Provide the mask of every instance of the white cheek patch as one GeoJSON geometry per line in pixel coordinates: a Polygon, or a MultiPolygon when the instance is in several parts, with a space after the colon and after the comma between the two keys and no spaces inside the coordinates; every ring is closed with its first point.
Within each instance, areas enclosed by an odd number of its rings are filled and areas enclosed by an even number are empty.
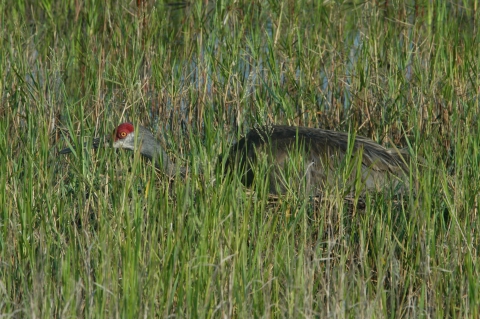
{"type": "Polygon", "coordinates": [[[132,134],[130,135],[129,135],[124,139],[115,141],[113,144],[113,148],[122,148],[127,149],[134,150],[133,143],[134,139],[134,135],[132,134]]]}
{"type": "Polygon", "coordinates": [[[118,140],[113,143],[113,148],[123,148],[123,142],[122,140],[118,140]]]}

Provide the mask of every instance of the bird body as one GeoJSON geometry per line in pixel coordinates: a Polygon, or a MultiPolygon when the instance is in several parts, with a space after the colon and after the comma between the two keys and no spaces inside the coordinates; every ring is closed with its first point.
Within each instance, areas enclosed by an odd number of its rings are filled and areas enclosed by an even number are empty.
{"type": "MultiPolygon", "coordinates": [[[[327,187],[338,185],[346,187],[353,191],[359,186],[366,191],[380,191],[388,185],[396,187],[401,184],[405,185],[409,170],[407,165],[408,153],[395,149],[387,149],[372,140],[365,137],[358,136],[353,139],[346,133],[315,128],[273,125],[253,129],[230,148],[225,160],[225,170],[241,174],[242,182],[247,186],[252,186],[258,164],[264,158],[272,165],[267,175],[270,185],[269,191],[273,194],[281,194],[287,192],[293,184],[285,170],[294,171],[294,178],[298,181],[305,181],[305,185],[308,190],[315,193],[319,193],[327,187]],[[339,168],[346,167],[347,174],[339,174],[339,168]]],[[[136,134],[134,125],[130,123],[122,123],[115,130],[113,134],[113,147],[134,150],[139,150],[141,154],[154,162],[157,168],[161,169],[168,175],[172,176],[179,172],[185,174],[187,170],[183,168],[177,169],[153,134],[143,126],[138,126],[136,134]]],[[[219,165],[223,165],[223,160],[220,156],[219,165]]],[[[60,151],[66,153],[68,149],[60,151]]]]}
{"type": "Polygon", "coordinates": [[[407,156],[406,152],[392,149],[387,149],[372,140],[365,137],[357,136],[353,141],[353,145],[349,146],[349,134],[341,132],[314,128],[275,125],[252,129],[247,135],[231,147],[226,162],[226,167],[242,171],[244,175],[244,183],[249,187],[254,180],[255,166],[262,154],[266,154],[269,161],[274,163],[274,167],[270,171],[269,175],[270,185],[270,193],[277,194],[286,192],[292,184],[292,180],[286,179],[282,172],[295,155],[300,157],[300,161],[296,161],[297,168],[296,173],[298,179],[305,179],[306,188],[318,192],[322,191],[325,187],[338,185],[347,187],[353,190],[359,176],[361,185],[366,191],[373,190],[380,191],[388,184],[395,187],[401,183],[405,185],[405,178],[408,173],[408,167],[405,160],[407,156]],[[341,176],[339,168],[347,164],[351,165],[347,168],[348,176],[341,176]],[[346,161],[345,154],[351,154],[350,163],[346,161]]]}

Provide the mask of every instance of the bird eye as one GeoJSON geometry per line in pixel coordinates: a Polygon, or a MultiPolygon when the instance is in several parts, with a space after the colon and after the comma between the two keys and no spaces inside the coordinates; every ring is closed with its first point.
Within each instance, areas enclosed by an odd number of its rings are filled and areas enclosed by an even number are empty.
{"type": "Polygon", "coordinates": [[[125,133],[127,132],[120,132],[120,137],[125,138],[127,134],[125,133]]]}

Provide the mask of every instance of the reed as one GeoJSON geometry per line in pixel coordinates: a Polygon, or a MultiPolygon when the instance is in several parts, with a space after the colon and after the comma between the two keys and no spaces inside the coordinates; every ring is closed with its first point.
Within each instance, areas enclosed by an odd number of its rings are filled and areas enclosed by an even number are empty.
{"type": "MultiPolygon", "coordinates": [[[[478,9],[475,2],[389,1],[384,2],[248,1],[197,1],[180,8],[157,1],[0,1],[0,210],[0,313],[13,318],[92,317],[205,317],[355,317],[368,318],[427,317],[478,318],[480,301],[478,275],[479,216],[477,210],[480,185],[478,92],[479,84],[478,9]],[[347,202],[342,185],[328,187],[320,200],[292,192],[272,198],[266,176],[271,168],[268,161],[260,161],[250,189],[243,186],[241,178],[218,169],[217,157],[256,126],[273,124],[323,128],[367,137],[387,148],[407,149],[413,158],[424,157],[423,165],[409,164],[409,190],[399,197],[392,192],[353,193],[347,202]],[[71,156],[59,156],[58,150],[66,146],[91,143],[92,137],[106,134],[126,120],[152,129],[173,162],[189,168],[189,175],[179,181],[160,175],[138,153],[77,148],[71,156]]],[[[338,176],[349,177],[353,165],[340,166],[338,176]]],[[[285,172],[295,174],[294,162],[285,172]]]]}

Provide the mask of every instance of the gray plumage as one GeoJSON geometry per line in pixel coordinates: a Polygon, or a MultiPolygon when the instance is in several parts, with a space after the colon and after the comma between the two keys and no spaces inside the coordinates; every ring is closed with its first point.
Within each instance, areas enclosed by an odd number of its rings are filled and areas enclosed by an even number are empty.
{"type": "Polygon", "coordinates": [[[282,173],[291,161],[293,156],[298,156],[300,160],[295,161],[297,170],[293,175],[300,179],[305,179],[307,189],[311,190],[315,193],[319,193],[326,187],[332,187],[336,185],[348,187],[352,192],[358,184],[366,191],[380,191],[386,187],[407,186],[408,168],[408,153],[402,150],[388,149],[365,137],[357,136],[354,141],[351,151],[350,168],[345,168],[349,174],[345,179],[339,170],[347,162],[345,156],[348,151],[349,135],[346,133],[315,128],[284,126],[266,126],[253,129],[243,138],[233,145],[226,160],[226,167],[232,171],[240,171],[245,185],[250,186],[254,179],[255,169],[256,164],[262,156],[266,156],[268,162],[274,164],[269,173],[270,193],[276,194],[284,193],[294,184],[292,180],[286,179],[282,173]],[[359,173],[356,165],[361,160],[359,173]],[[357,184],[357,176],[361,178],[357,184]]]}
{"type": "MultiPolygon", "coordinates": [[[[327,187],[338,185],[353,191],[360,185],[362,191],[381,191],[386,187],[403,188],[408,185],[409,168],[408,163],[409,157],[408,152],[396,149],[387,149],[368,138],[357,136],[351,146],[351,158],[347,159],[345,157],[349,150],[349,135],[346,133],[315,128],[273,125],[255,128],[231,147],[225,159],[225,173],[229,171],[241,175],[242,182],[247,186],[251,186],[258,170],[258,163],[264,158],[271,167],[268,171],[269,191],[273,194],[281,194],[304,181],[307,190],[313,193],[320,193],[327,187]],[[285,173],[286,169],[294,173],[288,179],[285,173]],[[340,170],[342,166],[347,174],[342,176],[340,170]],[[350,166],[344,166],[348,161],[350,166]]],[[[142,155],[153,161],[157,167],[171,177],[178,173],[186,174],[187,168],[177,168],[152,133],[146,128],[139,126],[136,138],[134,126],[130,123],[123,123],[116,128],[113,135],[113,148],[139,149],[142,155]]],[[[219,165],[224,162],[220,156],[219,165]]],[[[60,152],[67,153],[69,148],[60,152]]]]}
{"type": "MultiPolygon", "coordinates": [[[[115,148],[122,148],[134,151],[139,145],[140,153],[152,161],[153,161],[157,168],[161,169],[166,175],[173,176],[176,172],[176,167],[162,147],[151,131],[142,126],[138,126],[137,142],[135,144],[135,131],[133,125],[130,123],[123,123],[117,127],[117,128],[114,132],[114,140],[112,146],[115,148]]],[[[185,168],[180,168],[180,172],[185,172],[185,168]]]]}

